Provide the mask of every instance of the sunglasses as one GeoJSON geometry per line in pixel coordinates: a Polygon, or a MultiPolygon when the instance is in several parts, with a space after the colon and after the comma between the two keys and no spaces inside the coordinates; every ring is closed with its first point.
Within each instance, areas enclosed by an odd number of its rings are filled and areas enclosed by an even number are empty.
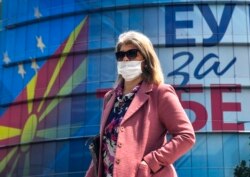
{"type": "Polygon", "coordinates": [[[119,51],[115,53],[117,61],[122,61],[125,56],[130,60],[134,60],[137,56],[137,52],[139,52],[139,50],[137,49],[131,49],[125,52],[123,51],[119,51]]]}

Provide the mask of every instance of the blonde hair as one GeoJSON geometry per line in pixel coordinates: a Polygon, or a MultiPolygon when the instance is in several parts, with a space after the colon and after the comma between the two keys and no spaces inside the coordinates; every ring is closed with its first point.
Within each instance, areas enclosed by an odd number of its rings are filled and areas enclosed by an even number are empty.
{"type": "MultiPolygon", "coordinates": [[[[131,44],[137,47],[138,51],[139,50],[143,57],[145,61],[144,62],[144,66],[142,69],[142,76],[144,81],[151,84],[157,84],[164,83],[164,78],[159,59],[149,38],[143,34],[139,32],[133,31],[128,31],[119,35],[115,51],[120,51],[122,45],[126,45],[131,44]]],[[[118,82],[121,80],[121,76],[119,74],[117,81],[118,82]]]]}

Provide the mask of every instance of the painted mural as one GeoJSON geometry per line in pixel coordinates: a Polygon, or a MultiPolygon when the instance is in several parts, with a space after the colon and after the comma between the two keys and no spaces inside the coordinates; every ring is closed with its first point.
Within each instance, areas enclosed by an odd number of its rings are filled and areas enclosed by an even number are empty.
{"type": "Polygon", "coordinates": [[[250,133],[249,103],[250,95],[250,52],[249,48],[250,30],[250,5],[245,1],[229,2],[225,1],[218,3],[212,0],[199,2],[192,0],[160,0],[156,2],[148,0],[129,1],[125,0],[118,1],[66,0],[60,1],[38,0],[0,0],[0,143],[0,177],[51,176],[83,177],[90,163],[90,155],[88,151],[87,142],[90,137],[98,133],[102,103],[102,98],[105,92],[111,88],[116,78],[116,63],[114,53],[114,48],[118,35],[122,32],[130,29],[140,31],[150,37],[160,58],[165,77],[165,82],[171,84],[175,87],[180,100],[190,119],[196,131],[197,142],[193,149],[174,164],[180,177],[233,177],[233,168],[242,160],[248,161],[250,157],[249,137],[250,133]]]}

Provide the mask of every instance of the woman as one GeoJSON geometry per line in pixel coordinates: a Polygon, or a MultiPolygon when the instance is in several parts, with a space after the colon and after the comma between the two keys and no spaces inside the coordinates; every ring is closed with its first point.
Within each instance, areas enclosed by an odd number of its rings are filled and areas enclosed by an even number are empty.
{"type": "MultiPolygon", "coordinates": [[[[138,32],[133,31],[129,31],[120,35],[116,47],[116,53],[118,76],[115,87],[105,95],[100,132],[100,143],[98,173],[98,177],[178,177],[172,164],[191,148],[195,141],[195,136],[193,128],[179,101],[174,89],[169,85],[163,84],[164,80],[160,64],[151,42],[146,36],[138,32]],[[167,142],[166,136],[168,132],[172,136],[167,142]]],[[[92,162],[86,174],[86,177],[94,177],[94,169],[92,162]]]]}

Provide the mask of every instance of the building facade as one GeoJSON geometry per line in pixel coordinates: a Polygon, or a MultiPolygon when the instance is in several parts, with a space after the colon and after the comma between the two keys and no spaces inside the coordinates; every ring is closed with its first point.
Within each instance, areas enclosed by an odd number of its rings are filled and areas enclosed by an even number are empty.
{"type": "Polygon", "coordinates": [[[125,0],[62,0],[58,1],[46,0],[0,0],[0,52],[1,56],[0,65],[0,177],[46,176],[61,177],[82,177],[88,168],[91,158],[86,144],[89,138],[98,133],[102,104],[103,94],[112,87],[116,77],[116,62],[114,54],[114,47],[119,34],[128,30],[134,30],[142,32],[150,38],[160,59],[164,73],[165,81],[175,87],[180,100],[196,131],[197,141],[193,148],[174,164],[180,177],[233,177],[234,168],[242,160],[249,161],[250,157],[250,110],[250,48],[250,3],[246,0],[156,0],[139,0],[135,1],[125,0]]]}

